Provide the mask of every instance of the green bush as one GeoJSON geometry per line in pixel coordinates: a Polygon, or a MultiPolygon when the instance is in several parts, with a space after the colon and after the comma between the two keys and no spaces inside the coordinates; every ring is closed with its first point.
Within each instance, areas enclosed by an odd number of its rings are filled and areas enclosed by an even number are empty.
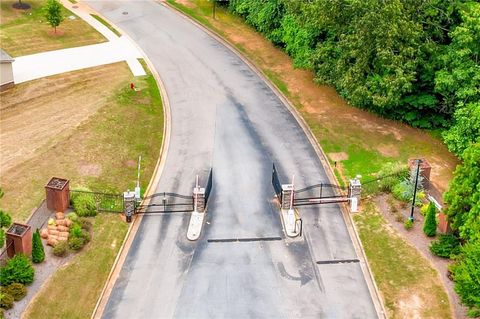
{"type": "Polygon", "coordinates": [[[421,207],[420,211],[421,215],[426,216],[426,214],[428,210],[429,204],[423,204],[421,207]]]}
{"type": "Polygon", "coordinates": [[[1,285],[5,286],[15,282],[25,284],[27,285],[32,283],[34,279],[34,269],[31,264],[29,258],[24,255],[19,254],[8,260],[6,266],[0,269],[1,285]]]}
{"type": "Polygon", "coordinates": [[[438,240],[433,241],[430,245],[429,249],[434,255],[445,258],[452,258],[460,253],[460,243],[458,239],[452,234],[447,234],[445,235],[440,235],[438,240]]]}
{"type": "Polygon", "coordinates": [[[81,226],[78,223],[74,223],[71,228],[70,231],[70,238],[81,238],[82,236],[82,230],[81,226]]]}
{"type": "Polygon", "coordinates": [[[81,228],[87,231],[89,231],[91,230],[93,225],[91,221],[87,218],[83,217],[79,219],[78,222],[80,224],[81,228]]]}
{"type": "Polygon", "coordinates": [[[423,231],[428,237],[432,237],[436,235],[437,224],[436,215],[436,208],[434,204],[430,202],[427,212],[427,214],[424,221],[423,231]]]}
{"type": "Polygon", "coordinates": [[[63,257],[67,255],[68,253],[68,243],[65,241],[59,241],[57,245],[53,248],[53,254],[58,257],[63,257]]]}
{"type": "Polygon", "coordinates": [[[87,230],[83,229],[82,232],[82,237],[84,240],[84,244],[85,244],[89,243],[91,239],[91,235],[90,234],[87,230]]]}
{"type": "Polygon", "coordinates": [[[7,213],[2,210],[0,210],[0,228],[5,227],[9,227],[12,223],[12,217],[7,213]]]}
{"type": "Polygon", "coordinates": [[[4,292],[12,296],[15,301],[18,301],[22,299],[26,296],[27,292],[27,288],[23,284],[19,283],[12,283],[4,288],[4,292]]]}
{"type": "Polygon", "coordinates": [[[66,218],[67,218],[73,222],[77,222],[79,218],[77,214],[74,212],[70,212],[72,213],[68,213],[66,216],[66,218]]]}
{"type": "Polygon", "coordinates": [[[68,241],[69,248],[72,250],[77,251],[81,249],[85,244],[85,241],[83,237],[70,237],[68,241]]]}
{"type": "Polygon", "coordinates": [[[92,216],[96,216],[97,212],[96,205],[95,201],[92,195],[87,193],[81,193],[77,195],[72,199],[72,203],[75,210],[78,216],[83,217],[92,216]]]}
{"type": "Polygon", "coordinates": [[[406,221],[405,219],[404,226],[406,230],[409,230],[413,228],[413,221],[409,219],[407,219],[406,221]]]}
{"type": "Polygon", "coordinates": [[[35,263],[40,263],[44,261],[45,257],[44,247],[40,236],[40,234],[38,228],[34,234],[33,233],[32,244],[32,261],[35,263]]]}
{"type": "Polygon", "coordinates": [[[6,309],[7,310],[12,308],[13,306],[14,298],[10,295],[8,293],[2,292],[0,294],[0,308],[6,309]]]}
{"type": "Polygon", "coordinates": [[[0,248],[4,248],[3,247],[5,243],[5,232],[1,227],[0,230],[0,248]]]}
{"type": "Polygon", "coordinates": [[[408,170],[406,165],[397,162],[395,163],[388,163],[384,164],[378,173],[379,178],[378,183],[379,189],[384,192],[392,192],[394,186],[403,180],[408,177],[408,170]]]}

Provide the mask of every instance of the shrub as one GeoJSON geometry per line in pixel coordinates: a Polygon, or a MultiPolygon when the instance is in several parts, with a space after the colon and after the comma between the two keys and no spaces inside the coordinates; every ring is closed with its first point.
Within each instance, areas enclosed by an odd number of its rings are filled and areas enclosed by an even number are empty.
{"type": "Polygon", "coordinates": [[[82,217],[91,216],[96,216],[97,212],[96,205],[95,201],[92,195],[87,193],[80,193],[73,198],[72,201],[73,206],[78,216],[82,217]]]}
{"type": "Polygon", "coordinates": [[[76,223],[74,224],[73,224],[70,230],[70,238],[81,238],[82,236],[82,230],[81,226],[77,223],[76,223]]]}
{"type": "Polygon", "coordinates": [[[18,283],[12,283],[4,288],[4,292],[12,296],[15,301],[18,301],[24,298],[27,293],[27,289],[24,284],[18,283]]]}
{"type": "Polygon", "coordinates": [[[10,215],[2,210],[0,210],[0,228],[5,227],[9,227],[11,225],[12,221],[12,219],[10,215]]]}
{"type": "Polygon", "coordinates": [[[2,292],[0,294],[0,308],[6,309],[7,310],[12,308],[13,306],[14,298],[10,295],[8,293],[2,292]]]}
{"type": "Polygon", "coordinates": [[[32,283],[34,279],[34,269],[31,264],[29,258],[24,255],[18,254],[20,255],[15,255],[12,259],[8,260],[6,266],[0,269],[1,285],[9,285],[12,283],[20,283],[28,285],[32,283]]]}
{"type": "Polygon", "coordinates": [[[66,218],[67,218],[73,222],[77,222],[79,218],[77,214],[74,212],[70,212],[72,213],[68,213],[66,216],[66,218]]]}
{"type": "Polygon", "coordinates": [[[394,186],[404,179],[408,176],[408,170],[406,165],[405,165],[398,162],[394,163],[388,163],[384,164],[378,173],[379,178],[378,185],[380,190],[386,192],[391,192],[394,186]]]}
{"type": "Polygon", "coordinates": [[[81,249],[84,246],[85,242],[84,238],[80,237],[70,237],[68,241],[69,248],[72,250],[77,251],[81,249]]]}
{"type": "Polygon", "coordinates": [[[87,230],[85,231],[90,231],[92,228],[92,222],[88,219],[83,217],[79,219],[79,223],[82,229],[87,230]]]}
{"type": "Polygon", "coordinates": [[[432,253],[437,256],[445,258],[452,258],[460,253],[460,243],[458,239],[454,235],[450,234],[440,235],[438,240],[432,242],[429,248],[432,253]]]}
{"type": "Polygon", "coordinates": [[[423,231],[428,237],[432,237],[436,235],[437,224],[436,217],[436,208],[434,204],[430,203],[428,208],[426,217],[424,221],[423,231]]]}
{"type": "Polygon", "coordinates": [[[407,219],[406,221],[405,219],[404,226],[406,230],[409,230],[413,228],[413,221],[409,219],[407,219]]]}
{"type": "Polygon", "coordinates": [[[0,248],[3,248],[5,241],[5,232],[1,227],[0,229],[0,248]]]}
{"type": "Polygon", "coordinates": [[[83,229],[82,232],[82,237],[84,240],[84,244],[86,244],[91,241],[91,236],[89,232],[88,231],[83,229]]]}
{"type": "Polygon", "coordinates": [[[429,204],[424,204],[421,206],[420,213],[424,216],[426,216],[427,211],[429,206],[429,204]]]}
{"type": "Polygon", "coordinates": [[[39,263],[43,262],[45,258],[45,254],[43,245],[38,228],[34,234],[33,233],[32,244],[32,261],[35,263],[39,263]]]}
{"type": "Polygon", "coordinates": [[[63,257],[67,255],[68,253],[68,243],[65,241],[60,241],[53,249],[53,254],[58,257],[63,257]]]}

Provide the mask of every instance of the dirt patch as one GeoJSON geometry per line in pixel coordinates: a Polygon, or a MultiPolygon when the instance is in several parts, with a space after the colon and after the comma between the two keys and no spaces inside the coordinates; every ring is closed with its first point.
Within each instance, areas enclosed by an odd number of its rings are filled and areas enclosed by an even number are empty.
{"type": "Polygon", "coordinates": [[[348,160],[348,154],[344,152],[338,152],[336,153],[329,153],[327,154],[330,159],[335,162],[341,161],[348,160]]]}
{"type": "Polygon", "coordinates": [[[137,167],[137,161],[133,160],[128,160],[124,162],[124,164],[126,167],[133,168],[137,167]]]}
{"type": "Polygon", "coordinates": [[[377,146],[377,149],[383,156],[388,157],[397,157],[399,156],[399,152],[398,148],[393,145],[386,145],[385,144],[377,146]]]}
{"type": "Polygon", "coordinates": [[[62,37],[65,33],[65,31],[57,29],[56,31],[54,30],[50,30],[47,32],[49,36],[56,37],[62,37]]]}
{"type": "Polygon", "coordinates": [[[113,87],[117,87],[127,79],[128,73],[124,72],[119,73],[118,64],[110,65],[72,72],[33,81],[18,85],[11,89],[0,94],[1,101],[0,136],[2,143],[2,155],[0,161],[0,169],[3,173],[34,156],[37,152],[41,152],[55,145],[57,141],[71,135],[75,128],[88,118],[107,102],[107,98],[113,87]]]}
{"type": "Polygon", "coordinates": [[[83,176],[98,177],[102,174],[102,169],[101,165],[92,163],[87,163],[83,162],[79,164],[78,169],[79,173],[83,176]]]}
{"type": "Polygon", "coordinates": [[[424,303],[419,296],[412,292],[408,292],[404,294],[406,295],[400,297],[398,301],[398,305],[400,313],[400,318],[420,319],[423,317],[421,316],[422,310],[422,304],[424,303]]]}

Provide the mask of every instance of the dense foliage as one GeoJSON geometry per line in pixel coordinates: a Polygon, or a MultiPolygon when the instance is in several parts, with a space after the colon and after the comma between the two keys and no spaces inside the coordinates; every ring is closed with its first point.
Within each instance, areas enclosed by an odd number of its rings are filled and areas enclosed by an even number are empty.
{"type": "Polygon", "coordinates": [[[480,239],[480,142],[469,147],[464,153],[464,160],[463,164],[458,166],[449,188],[444,197],[447,207],[445,211],[450,220],[452,229],[458,233],[463,240],[470,241],[476,239],[480,239]]]}
{"type": "Polygon", "coordinates": [[[446,234],[444,235],[440,235],[438,240],[433,241],[430,245],[429,249],[434,255],[445,258],[452,258],[460,253],[460,243],[458,239],[455,235],[451,234],[446,234]]]}
{"type": "Polygon", "coordinates": [[[39,230],[37,229],[32,238],[32,262],[36,263],[40,263],[44,261],[45,257],[44,247],[40,236],[39,230]]]}
{"type": "Polygon", "coordinates": [[[463,303],[471,308],[470,313],[478,315],[480,314],[480,242],[476,240],[465,245],[462,249],[463,254],[458,262],[451,267],[455,284],[455,290],[459,295],[463,303]]]}
{"type": "Polygon", "coordinates": [[[354,105],[371,110],[383,116],[404,121],[421,128],[452,127],[444,135],[448,148],[460,156],[469,144],[480,138],[480,2],[464,0],[394,0],[388,1],[366,0],[325,0],[303,1],[275,0],[230,0],[229,9],[244,17],[247,22],[261,32],[271,41],[285,50],[293,59],[296,66],[311,69],[319,82],[333,85],[341,95],[354,105]]]}
{"type": "Polygon", "coordinates": [[[0,276],[1,280],[0,284],[4,287],[13,283],[20,283],[28,285],[32,283],[34,278],[34,270],[30,262],[29,258],[23,255],[19,254],[8,260],[5,266],[0,269],[0,276]]]}
{"type": "Polygon", "coordinates": [[[453,275],[455,282],[455,289],[463,302],[471,308],[470,311],[472,315],[480,314],[480,141],[475,144],[471,144],[463,153],[463,163],[456,169],[454,178],[451,183],[450,187],[444,197],[447,207],[445,211],[451,223],[451,226],[454,231],[466,244],[462,247],[460,257],[457,263],[452,268],[453,275]]]}
{"type": "Polygon", "coordinates": [[[9,285],[3,288],[2,287],[2,292],[4,292],[12,296],[15,301],[18,301],[22,299],[26,296],[27,292],[27,288],[23,284],[19,283],[13,283],[9,285]]]}
{"type": "Polygon", "coordinates": [[[427,210],[426,215],[424,222],[423,231],[428,237],[432,237],[436,235],[437,224],[436,217],[436,208],[434,204],[430,203],[427,210]]]}

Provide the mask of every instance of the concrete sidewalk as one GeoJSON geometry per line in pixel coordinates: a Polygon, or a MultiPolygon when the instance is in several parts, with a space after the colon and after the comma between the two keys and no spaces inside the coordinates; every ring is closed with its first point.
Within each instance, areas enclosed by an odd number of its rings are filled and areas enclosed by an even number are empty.
{"type": "Polygon", "coordinates": [[[51,51],[15,58],[13,65],[13,73],[16,84],[40,78],[62,73],[123,61],[127,62],[134,76],[140,76],[146,74],[143,68],[137,59],[142,57],[140,53],[132,43],[124,36],[105,43],[73,48],[51,51]]]}
{"type": "Polygon", "coordinates": [[[80,3],[73,4],[66,0],[61,0],[62,4],[76,15],[82,19],[104,36],[109,42],[85,46],[52,51],[14,58],[13,67],[13,73],[16,84],[45,77],[86,68],[119,62],[126,61],[130,68],[134,76],[139,76],[146,75],[145,71],[137,58],[142,58],[142,54],[128,37],[124,36],[119,37],[104,25],[90,15],[94,13],[91,8],[84,4],[80,3]]]}

